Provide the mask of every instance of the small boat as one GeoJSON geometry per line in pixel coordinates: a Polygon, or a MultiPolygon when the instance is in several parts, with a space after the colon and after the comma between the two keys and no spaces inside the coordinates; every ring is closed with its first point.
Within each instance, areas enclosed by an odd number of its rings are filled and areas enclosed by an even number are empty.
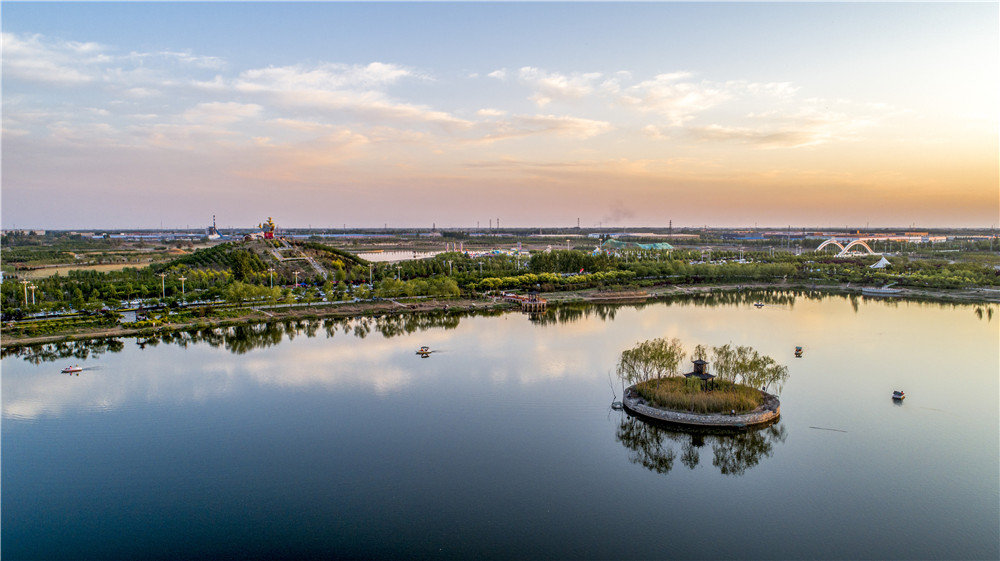
{"type": "Polygon", "coordinates": [[[69,366],[61,370],[62,373],[77,373],[82,371],[82,369],[79,365],[75,365],[73,366],[69,366]]]}
{"type": "Polygon", "coordinates": [[[902,400],[905,398],[905,394],[903,391],[899,390],[895,390],[892,395],[892,399],[897,400],[902,400]]]}
{"type": "Polygon", "coordinates": [[[877,296],[893,296],[901,293],[903,289],[891,288],[895,283],[890,283],[880,287],[862,287],[862,295],[877,296]]]}
{"type": "Polygon", "coordinates": [[[431,352],[428,346],[423,346],[418,349],[417,354],[426,354],[431,352]]]}
{"type": "Polygon", "coordinates": [[[801,346],[796,346],[794,351],[795,357],[802,357],[803,349],[801,346]]]}
{"type": "Polygon", "coordinates": [[[755,302],[753,305],[758,308],[760,308],[764,307],[765,304],[762,302],[755,302]]]}

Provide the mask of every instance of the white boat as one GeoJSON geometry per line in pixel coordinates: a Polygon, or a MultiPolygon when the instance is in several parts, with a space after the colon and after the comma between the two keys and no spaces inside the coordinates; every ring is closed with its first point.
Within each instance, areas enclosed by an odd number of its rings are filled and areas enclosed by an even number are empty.
{"type": "Polygon", "coordinates": [[[862,295],[881,296],[891,296],[900,294],[903,290],[896,288],[890,288],[895,283],[891,283],[881,287],[862,287],[862,295]]]}
{"type": "Polygon", "coordinates": [[[765,304],[762,302],[756,302],[755,301],[754,306],[758,308],[762,308],[765,304]]]}
{"type": "Polygon", "coordinates": [[[905,398],[905,392],[904,392],[900,390],[895,390],[897,391],[893,391],[892,398],[892,399],[897,400],[901,400],[905,398]]]}
{"type": "Polygon", "coordinates": [[[73,366],[69,366],[61,370],[62,373],[77,373],[82,371],[82,369],[79,365],[75,365],[73,366]]]}

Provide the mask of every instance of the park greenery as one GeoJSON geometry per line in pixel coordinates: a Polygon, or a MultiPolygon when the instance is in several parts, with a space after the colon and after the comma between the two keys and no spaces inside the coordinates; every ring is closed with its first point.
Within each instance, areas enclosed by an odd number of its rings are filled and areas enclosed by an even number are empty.
{"type": "Polygon", "coordinates": [[[787,367],[780,365],[772,358],[761,354],[751,347],[728,344],[714,347],[696,346],[691,354],[694,359],[707,360],[713,367],[716,378],[707,384],[697,378],[685,378],[679,371],[688,353],[678,339],[658,338],[641,342],[621,353],[616,369],[617,375],[624,385],[633,386],[641,397],[654,406],[697,413],[748,412],[760,407],[764,396],[758,388],[774,387],[779,389],[789,375],[787,367]]]}
{"type": "MultiPolygon", "coordinates": [[[[875,256],[838,257],[831,251],[814,252],[778,251],[753,242],[740,243],[745,249],[692,247],[685,242],[673,250],[616,249],[606,253],[583,248],[535,250],[527,254],[496,252],[476,256],[454,251],[393,264],[368,262],[346,250],[315,239],[303,242],[271,240],[230,241],[198,248],[187,242],[157,244],[138,241],[128,248],[118,239],[59,234],[40,236],[10,232],[1,238],[5,280],[0,287],[0,305],[4,320],[18,320],[45,315],[72,316],[89,323],[101,311],[139,307],[178,311],[188,305],[252,305],[352,301],[356,299],[496,295],[504,291],[567,291],[589,289],[624,289],[654,286],[712,284],[806,286],[817,288],[847,284],[871,286],[893,283],[899,287],[942,289],[1000,287],[1000,258],[985,241],[938,244],[887,245],[880,250],[908,250],[890,257],[891,268],[871,269],[875,256]],[[77,263],[82,268],[31,279],[30,284],[19,282],[21,270],[77,263]],[[88,270],[83,264],[121,263],[121,270],[88,270]]],[[[509,243],[509,239],[495,237],[496,243],[509,243]]],[[[462,239],[451,232],[447,238],[462,239]]]]}

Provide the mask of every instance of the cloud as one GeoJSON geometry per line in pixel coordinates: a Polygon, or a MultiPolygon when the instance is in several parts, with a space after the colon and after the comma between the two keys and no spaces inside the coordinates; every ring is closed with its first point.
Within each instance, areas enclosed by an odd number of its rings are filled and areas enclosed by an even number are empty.
{"type": "Polygon", "coordinates": [[[236,89],[242,91],[300,91],[319,90],[332,91],[348,89],[378,89],[397,82],[402,78],[418,76],[411,70],[397,65],[378,62],[373,62],[366,65],[352,65],[327,63],[311,67],[299,65],[253,69],[242,72],[235,84],[236,89]]]}
{"type": "Polygon", "coordinates": [[[183,65],[207,69],[219,69],[225,66],[225,62],[222,58],[211,56],[201,56],[192,54],[190,51],[179,52],[171,51],[163,51],[146,53],[133,51],[124,57],[125,58],[139,64],[146,64],[149,59],[161,59],[168,62],[175,62],[183,65]]]}
{"type": "Polygon", "coordinates": [[[160,51],[156,52],[131,52],[127,54],[116,54],[112,48],[98,43],[70,41],[50,38],[39,34],[25,35],[2,33],[3,61],[3,71],[5,78],[69,86],[100,82],[115,85],[131,85],[141,83],[155,83],[161,86],[169,82],[165,67],[176,66],[198,69],[217,69],[225,66],[225,61],[217,57],[195,55],[189,52],[160,51]]]}
{"type": "Polygon", "coordinates": [[[861,132],[875,125],[885,117],[895,112],[883,104],[858,104],[845,100],[832,100],[810,99],[790,110],[773,110],[760,113],[749,113],[744,121],[748,124],[743,126],[713,124],[688,128],[687,133],[692,137],[700,140],[742,143],[768,148],[795,148],[818,145],[829,142],[857,140],[861,132]]]}
{"type": "Polygon", "coordinates": [[[212,124],[228,124],[247,119],[258,117],[263,109],[259,104],[244,104],[233,102],[208,102],[199,104],[184,113],[183,118],[190,122],[212,124]]]}
{"type": "Polygon", "coordinates": [[[594,92],[596,82],[602,75],[598,73],[580,73],[564,74],[553,72],[549,72],[533,67],[522,67],[517,74],[520,82],[532,88],[535,92],[531,97],[540,107],[546,105],[554,100],[566,100],[579,99],[594,92]]]}
{"type": "Polygon", "coordinates": [[[615,80],[605,84],[603,89],[622,106],[665,116],[671,126],[683,126],[707,111],[734,102],[751,100],[769,105],[790,100],[798,90],[788,82],[750,82],[742,80],[719,82],[705,80],[697,81],[688,80],[693,76],[690,72],[683,71],[656,75],[651,79],[623,88],[615,80]]]}
{"type": "Polygon", "coordinates": [[[546,115],[517,115],[509,119],[501,120],[488,125],[489,132],[476,140],[480,142],[491,142],[499,140],[539,135],[551,135],[581,139],[587,139],[610,130],[612,125],[608,122],[568,116],[546,115]]]}
{"type": "Polygon", "coordinates": [[[717,125],[710,125],[702,127],[694,127],[689,129],[690,135],[700,140],[721,141],[729,141],[752,144],[770,147],[797,147],[815,144],[823,140],[821,135],[816,135],[813,131],[805,130],[759,130],[743,127],[729,127],[717,125]]]}
{"type": "Polygon", "coordinates": [[[106,48],[96,43],[86,43],[48,40],[40,35],[19,36],[11,33],[0,33],[3,53],[3,73],[5,77],[59,85],[74,85],[96,80],[92,68],[95,64],[107,62],[109,58],[104,53],[106,48]]]}
{"type": "Polygon", "coordinates": [[[426,122],[455,127],[466,127],[472,124],[446,112],[432,109],[428,106],[397,101],[388,96],[384,89],[404,78],[429,79],[425,76],[398,65],[376,62],[365,65],[323,64],[311,67],[300,65],[245,70],[230,85],[220,78],[198,86],[216,89],[231,89],[242,94],[263,95],[273,102],[285,107],[311,108],[332,111],[351,111],[382,119],[426,122]]]}
{"type": "Polygon", "coordinates": [[[507,114],[507,112],[502,110],[491,108],[485,108],[477,111],[477,115],[484,117],[499,117],[503,116],[507,114]]]}
{"type": "Polygon", "coordinates": [[[338,128],[318,137],[299,142],[278,144],[267,143],[251,154],[253,161],[233,169],[232,173],[237,176],[250,179],[292,183],[309,183],[328,176],[333,171],[339,169],[348,161],[357,159],[363,156],[365,147],[371,144],[372,140],[369,136],[344,128],[338,128]]]}
{"type": "Polygon", "coordinates": [[[136,87],[134,88],[130,88],[124,92],[128,97],[138,98],[144,98],[157,96],[163,93],[153,88],[136,87]]]}
{"type": "Polygon", "coordinates": [[[507,69],[499,69],[494,71],[486,75],[489,77],[494,78],[502,81],[507,79],[507,69]]]}
{"type": "Polygon", "coordinates": [[[621,105],[646,112],[653,112],[665,116],[672,125],[681,126],[698,114],[734,98],[734,93],[720,84],[687,82],[680,81],[690,75],[680,71],[678,73],[662,74],[624,89],[615,97],[621,105]]]}

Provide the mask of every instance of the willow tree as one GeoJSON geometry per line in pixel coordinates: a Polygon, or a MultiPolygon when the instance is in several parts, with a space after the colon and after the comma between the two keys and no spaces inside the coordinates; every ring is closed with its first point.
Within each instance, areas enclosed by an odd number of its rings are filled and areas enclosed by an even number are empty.
{"type": "Polygon", "coordinates": [[[676,338],[670,339],[658,338],[639,343],[632,348],[622,352],[617,367],[617,375],[625,383],[631,385],[678,374],[678,369],[686,354],[680,341],[676,338]]]}
{"type": "Polygon", "coordinates": [[[712,364],[714,372],[720,379],[753,387],[765,387],[772,384],[777,384],[779,388],[788,377],[788,368],[777,363],[773,358],[761,354],[751,347],[727,345],[712,348],[712,364]]]}

